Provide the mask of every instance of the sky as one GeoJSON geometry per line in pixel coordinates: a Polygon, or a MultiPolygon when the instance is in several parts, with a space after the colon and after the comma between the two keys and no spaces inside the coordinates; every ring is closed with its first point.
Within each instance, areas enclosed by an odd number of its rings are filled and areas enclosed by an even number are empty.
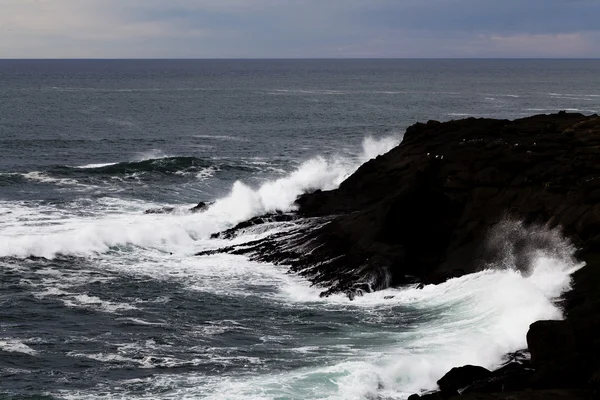
{"type": "Polygon", "coordinates": [[[432,58],[465,57],[600,58],[600,0],[0,0],[0,58],[432,58]]]}

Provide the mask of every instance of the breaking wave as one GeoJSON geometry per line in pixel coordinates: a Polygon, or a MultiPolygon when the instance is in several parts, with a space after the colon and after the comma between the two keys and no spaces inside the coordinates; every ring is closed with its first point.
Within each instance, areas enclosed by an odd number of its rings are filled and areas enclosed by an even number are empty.
{"type": "MultiPolygon", "coordinates": [[[[174,387],[173,397],[183,398],[187,397],[216,399],[325,398],[332,400],[403,399],[414,393],[435,388],[437,380],[452,367],[469,364],[493,368],[503,365],[505,354],[526,348],[526,334],[530,324],[539,319],[562,319],[563,313],[557,302],[562,294],[570,288],[572,273],[582,266],[574,256],[575,248],[557,231],[538,226],[525,226],[517,221],[507,220],[497,226],[489,240],[494,243],[504,243],[498,259],[483,271],[422,288],[387,289],[350,300],[342,294],[320,299],[318,291],[301,278],[285,274],[284,269],[268,264],[258,265],[239,256],[223,255],[169,264],[170,270],[163,269],[166,260],[125,267],[138,274],[147,274],[157,279],[171,279],[175,276],[191,288],[201,292],[239,296],[252,296],[257,287],[261,288],[260,299],[294,310],[296,315],[315,314],[325,316],[332,314],[354,316],[346,325],[337,323],[324,336],[302,337],[304,331],[283,331],[281,335],[298,335],[294,342],[303,345],[290,351],[300,353],[309,366],[290,369],[272,369],[262,374],[246,374],[235,371],[214,376],[202,374],[162,374],[141,382],[155,391],[162,387],[174,387]],[[526,266],[515,255],[516,248],[531,248],[538,256],[529,258],[526,266]],[[532,238],[525,247],[518,243],[526,237],[532,238]],[[539,237],[552,238],[541,242],[539,237]]],[[[67,398],[97,398],[97,392],[65,394],[67,398]]],[[[284,339],[273,332],[275,342],[284,339]]],[[[129,398],[143,398],[133,394],[129,398]]]]}
{"type": "Polygon", "coordinates": [[[165,174],[170,174],[185,170],[202,169],[212,166],[210,160],[204,160],[194,157],[165,157],[139,161],[115,163],[95,164],[91,164],[73,168],[69,167],[59,167],[56,171],[68,171],[85,169],[85,173],[92,174],[119,175],[125,174],[151,172],[165,174]]]}
{"type": "MultiPolygon", "coordinates": [[[[342,294],[320,299],[318,290],[299,277],[286,274],[286,268],[252,262],[243,257],[223,254],[206,257],[189,256],[214,242],[209,235],[264,212],[293,210],[296,197],[306,191],[335,188],[365,161],[389,150],[399,142],[398,138],[366,138],[360,153],[352,157],[316,157],[303,163],[282,178],[268,181],[256,187],[237,181],[228,194],[217,200],[204,212],[195,214],[181,212],[168,215],[143,215],[143,208],[154,204],[110,204],[110,214],[72,215],[66,210],[0,203],[0,257],[26,257],[91,256],[105,253],[96,260],[98,267],[132,276],[142,275],[157,280],[176,281],[189,290],[233,297],[252,296],[298,313],[343,313],[357,319],[335,325],[323,336],[297,338],[302,345],[289,351],[301,353],[306,365],[300,368],[273,369],[261,374],[244,374],[237,370],[219,375],[187,374],[161,374],[140,382],[157,392],[165,386],[173,387],[173,398],[258,399],[277,397],[345,399],[400,399],[424,389],[433,389],[437,380],[452,367],[471,363],[491,368],[502,365],[504,355],[526,347],[526,333],[530,324],[538,319],[561,319],[563,314],[556,300],[572,285],[570,275],[581,266],[574,257],[575,248],[559,231],[508,220],[497,225],[488,236],[488,257],[483,271],[419,289],[415,288],[387,289],[350,300],[342,294]]],[[[62,302],[65,306],[135,318],[145,324],[143,306],[78,291],[77,287],[57,289],[55,280],[46,278],[47,285],[36,296],[62,302]]],[[[72,353],[73,357],[87,357],[105,363],[140,364],[154,353],[72,353]]],[[[35,355],[38,350],[16,340],[0,342],[0,350],[35,355]]],[[[60,393],[63,398],[97,398],[98,392],[60,393]]],[[[128,164],[123,167],[165,168],[147,160],[128,164]]],[[[269,332],[278,340],[288,340],[296,331],[269,332]]],[[[168,164],[191,165],[177,157],[163,159],[168,164]]],[[[122,168],[115,165],[91,166],[87,169],[122,168]]],[[[129,393],[127,398],[136,398],[137,394],[129,393]]],[[[116,399],[123,393],[114,393],[116,399]]]]}
{"type": "MultiPolygon", "coordinates": [[[[84,256],[105,252],[114,247],[132,246],[156,248],[166,251],[194,251],[197,239],[208,238],[211,233],[221,231],[255,216],[274,211],[290,211],[295,209],[294,200],[303,193],[319,189],[324,190],[334,189],[363,163],[371,158],[388,151],[400,142],[400,137],[379,139],[365,138],[361,153],[355,156],[316,157],[303,163],[289,174],[279,179],[265,182],[256,189],[240,181],[234,183],[228,195],[217,200],[203,213],[194,214],[158,215],[152,216],[136,214],[111,215],[100,219],[72,219],[60,224],[27,226],[0,233],[0,257],[22,257],[35,256],[52,258],[60,254],[65,255],[84,256]]],[[[86,173],[125,173],[135,171],[155,171],[167,173],[195,167],[204,169],[207,165],[201,160],[191,157],[170,157],[84,169],[86,173]]]]}

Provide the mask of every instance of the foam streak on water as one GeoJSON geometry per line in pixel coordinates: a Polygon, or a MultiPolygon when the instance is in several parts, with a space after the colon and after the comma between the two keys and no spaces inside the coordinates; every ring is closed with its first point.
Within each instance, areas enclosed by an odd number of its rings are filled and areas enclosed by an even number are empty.
{"type": "MultiPolygon", "coordinates": [[[[50,306],[49,318],[75,318],[60,324],[61,328],[81,323],[81,313],[91,313],[104,321],[100,333],[84,332],[82,338],[88,345],[73,347],[60,338],[71,335],[70,329],[57,331],[57,340],[35,336],[36,329],[28,329],[24,337],[0,337],[0,351],[27,357],[60,357],[62,364],[98,363],[98,379],[89,387],[48,389],[59,398],[194,398],[227,399],[315,398],[340,399],[405,398],[411,393],[435,388],[435,381],[453,366],[468,364],[498,367],[504,354],[524,348],[527,329],[535,320],[563,318],[555,302],[570,286],[570,274],[579,267],[573,256],[575,250],[559,233],[507,220],[490,234],[489,244],[500,255],[485,271],[423,288],[389,289],[350,300],[342,294],[320,299],[319,288],[311,287],[303,278],[287,274],[286,267],[254,262],[240,256],[220,254],[195,258],[196,251],[255,240],[265,234],[263,227],[248,230],[234,240],[211,239],[209,235],[264,212],[293,210],[295,197],[309,190],[334,188],[365,161],[389,150],[398,142],[398,138],[366,139],[357,156],[315,157],[303,163],[287,175],[253,187],[238,180],[227,195],[215,201],[205,212],[193,214],[180,205],[172,215],[145,215],[142,211],[161,204],[112,198],[60,206],[44,203],[0,202],[0,257],[8,257],[0,265],[9,285],[31,294],[34,300],[50,306]],[[136,371],[137,378],[124,374],[116,383],[102,378],[102,369],[136,371]],[[51,317],[57,306],[63,307],[59,317],[51,317]],[[26,260],[30,256],[46,257],[46,261],[26,260]]],[[[288,229],[284,223],[271,226],[272,231],[288,229]]],[[[57,381],[51,373],[45,386],[57,381]]]]}
{"type": "MultiPolygon", "coordinates": [[[[216,293],[253,298],[258,289],[262,300],[292,310],[292,314],[315,313],[352,314],[356,320],[335,327],[327,336],[302,337],[303,324],[298,321],[292,331],[273,330],[271,340],[303,344],[292,349],[296,356],[312,362],[300,368],[267,370],[256,367],[272,360],[260,357],[240,370],[213,376],[195,373],[162,375],[142,382],[152,387],[151,392],[173,387],[163,398],[249,399],[292,398],[362,399],[379,398],[400,399],[420,390],[435,388],[435,381],[455,365],[473,364],[493,368],[501,364],[504,354],[526,347],[525,337],[530,323],[540,319],[561,319],[563,313],[554,303],[570,284],[569,275],[581,266],[573,259],[571,244],[561,239],[561,251],[541,251],[525,274],[511,265],[512,255],[508,249],[505,259],[494,268],[420,289],[390,289],[356,298],[353,302],[341,295],[323,299],[318,297],[318,291],[300,278],[287,275],[282,267],[248,262],[237,256],[213,256],[199,260],[196,266],[181,260],[173,264],[169,272],[161,272],[160,263],[139,265],[133,273],[153,275],[157,279],[178,279],[192,290],[202,293],[216,293]],[[325,351],[325,357],[319,356],[319,350],[325,351]]],[[[63,392],[67,398],[96,398],[98,392],[63,392]]],[[[149,398],[153,396],[139,393],[130,398],[149,398]]]]}
{"type": "Polygon", "coordinates": [[[498,366],[504,352],[523,348],[527,326],[536,319],[563,316],[554,302],[569,286],[571,272],[578,267],[572,256],[574,250],[559,234],[508,222],[489,237],[496,256],[485,271],[421,289],[388,289],[349,301],[345,296],[319,297],[322,288],[311,287],[304,278],[288,273],[288,267],[255,262],[238,255],[193,256],[197,252],[242,243],[296,227],[299,222],[270,223],[247,229],[234,239],[211,239],[209,235],[263,212],[294,209],[293,199],[304,191],[334,188],[363,162],[394,147],[407,127],[419,121],[451,119],[466,115],[510,119],[567,109],[587,113],[600,110],[596,85],[599,60],[193,60],[0,60],[2,119],[0,126],[0,398],[105,399],[405,399],[409,393],[431,387],[448,368],[465,363],[498,366]],[[214,202],[206,212],[191,215],[189,208],[201,202],[214,202]],[[173,207],[173,214],[144,214],[146,208],[173,207]],[[363,135],[374,135],[360,146],[363,135]]]}
{"type": "MultiPolygon", "coordinates": [[[[45,225],[41,228],[15,224],[0,232],[0,257],[21,257],[34,256],[52,258],[60,254],[64,255],[85,256],[105,252],[114,247],[130,245],[171,251],[192,252],[196,250],[196,241],[255,216],[274,211],[292,211],[295,207],[294,202],[298,195],[308,191],[334,189],[365,161],[389,150],[398,143],[398,138],[385,138],[378,141],[368,136],[363,143],[363,151],[357,157],[337,156],[329,158],[317,157],[304,162],[294,171],[285,177],[264,183],[256,189],[240,181],[234,183],[229,195],[217,200],[206,212],[194,214],[180,213],[173,215],[144,215],[139,212],[108,216],[100,219],[69,219],[59,224],[45,225]]],[[[39,215],[40,223],[49,216],[39,215]]],[[[24,212],[22,206],[17,212],[24,212]]]]}

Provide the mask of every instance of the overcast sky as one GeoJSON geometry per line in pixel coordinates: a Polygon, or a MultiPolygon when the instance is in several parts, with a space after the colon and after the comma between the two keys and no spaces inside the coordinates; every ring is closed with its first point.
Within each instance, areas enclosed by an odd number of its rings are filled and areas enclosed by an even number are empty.
{"type": "Polygon", "coordinates": [[[600,0],[20,0],[0,0],[0,58],[267,58],[462,57],[600,57],[600,0]]]}

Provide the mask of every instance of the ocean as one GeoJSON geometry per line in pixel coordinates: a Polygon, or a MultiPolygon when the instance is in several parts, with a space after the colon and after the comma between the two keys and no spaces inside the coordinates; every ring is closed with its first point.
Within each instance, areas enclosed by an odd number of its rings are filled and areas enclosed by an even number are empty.
{"type": "Polygon", "coordinates": [[[0,60],[0,399],[404,399],[412,393],[435,388],[435,382],[452,367],[471,363],[493,368],[506,361],[505,354],[526,348],[525,333],[534,320],[563,318],[557,301],[570,285],[569,273],[578,267],[571,244],[557,237],[564,258],[542,253],[526,275],[510,268],[510,250],[503,265],[434,286],[391,288],[350,300],[341,294],[321,299],[320,290],[282,266],[255,262],[243,256],[222,254],[195,256],[198,252],[253,240],[294,227],[295,221],[275,222],[248,229],[230,240],[210,235],[265,212],[293,211],[295,198],[306,191],[334,189],[361,164],[401,143],[404,130],[414,122],[479,117],[514,118],[563,110],[588,114],[600,112],[599,60],[0,60]],[[200,201],[211,203],[206,212],[192,213],[188,210],[200,201]],[[172,207],[172,213],[146,214],[145,210],[172,207]]]}

